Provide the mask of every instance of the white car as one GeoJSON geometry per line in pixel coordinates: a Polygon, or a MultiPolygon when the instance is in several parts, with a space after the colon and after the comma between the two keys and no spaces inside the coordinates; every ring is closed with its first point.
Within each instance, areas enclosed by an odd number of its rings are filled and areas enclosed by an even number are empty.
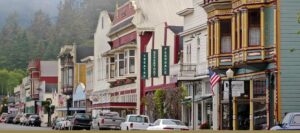
{"type": "Polygon", "coordinates": [[[72,116],[68,116],[63,120],[58,123],[62,126],[60,126],[60,130],[70,130],[71,124],[71,119],[74,117],[72,116]]]}
{"type": "Polygon", "coordinates": [[[182,131],[188,131],[189,129],[188,127],[183,124],[180,120],[170,119],[159,119],[157,120],[146,129],[149,130],[167,130],[182,131]]]}
{"type": "Polygon", "coordinates": [[[127,115],[124,123],[123,121],[120,126],[121,126],[121,130],[146,130],[150,124],[149,119],[149,117],[145,115],[127,115]]]}

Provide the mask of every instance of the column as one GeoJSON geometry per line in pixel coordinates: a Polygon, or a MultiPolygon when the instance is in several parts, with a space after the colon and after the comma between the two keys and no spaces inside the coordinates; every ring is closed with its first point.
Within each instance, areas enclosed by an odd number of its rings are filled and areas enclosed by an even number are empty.
{"type": "Polygon", "coordinates": [[[237,115],[238,115],[237,108],[237,104],[238,106],[237,102],[237,98],[235,97],[233,97],[233,130],[238,130],[238,123],[237,125],[238,120],[237,115]]]}
{"type": "Polygon", "coordinates": [[[232,40],[232,56],[233,54],[232,59],[232,65],[234,65],[234,64],[235,60],[234,62],[235,58],[233,57],[235,57],[233,53],[234,53],[234,51],[236,48],[236,33],[235,35],[236,31],[235,33],[236,29],[236,16],[237,15],[233,14],[232,19],[232,25],[231,23],[232,30],[231,28],[232,36],[231,34],[232,40]]]}
{"type": "Polygon", "coordinates": [[[215,22],[211,21],[210,26],[210,32],[211,30],[210,35],[210,40],[211,38],[210,45],[210,55],[214,55],[215,54],[214,51],[214,41],[215,43],[214,38],[214,23],[215,22]]]}
{"type": "Polygon", "coordinates": [[[240,48],[241,44],[240,46],[241,42],[240,37],[241,35],[240,34],[241,22],[240,24],[241,17],[241,13],[239,12],[237,12],[237,17],[236,15],[237,23],[237,29],[236,27],[237,33],[237,43],[236,41],[237,45],[237,49],[240,49],[241,47],[240,48]]]}
{"type": "Polygon", "coordinates": [[[250,125],[249,129],[252,130],[254,129],[254,125],[253,116],[254,112],[253,101],[253,79],[251,79],[250,82],[250,91],[249,89],[250,97],[250,109],[249,113],[250,111],[249,115],[250,125]]]}
{"type": "MultiPolygon", "coordinates": [[[[264,7],[261,7],[260,10],[260,32],[261,32],[260,36],[261,40],[260,38],[261,43],[261,47],[263,47],[264,49],[265,45],[265,24],[264,20],[265,22],[264,15],[264,7]]],[[[265,53],[264,50],[261,51],[262,56],[261,57],[263,61],[265,57],[265,53]]]]}
{"type": "Polygon", "coordinates": [[[211,23],[209,21],[207,22],[208,26],[208,32],[207,37],[208,35],[207,39],[208,37],[207,43],[208,41],[207,46],[207,57],[211,55],[211,25],[210,27],[211,23]]]}
{"type": "Polygon", "coordinates": [[[220,106],[219,99],[219,84],[216,84],[213,89],[215,93],[214,97],[213,95],[212,115],[213,119],[212,117],[213,125],[213,130],[218,130],[219,124],[219,120],[220,122],[219,118],[219,114],[220,116],[219,111],[219,104],[220,106]]]}
{"type": "MultiPolygon", "coordinates": [[[[216,20],[215,23],[215,55],[219,55],[220,53],[220,24],[219,20],[216,20]]],[[[219,58],[217,58],[216,63],[217,61],[217,66],[219,66],[219,58]]]]}
{"type": "MultiPolygon", "coordinates": [[[[193,120],[194,126],[194,130],[197,130],[198,128],[198,103],[194,103],[194,119],[193,117],[194,122],[193,120]]],[[[200,113],[200,115],[201,115],[201,114],[200,113]]]]}
{"type": "MultiPolygon", "coordinates": [[[[248,13],[247,9],[243,9],[242,12],[242,46],[244,50],[248,47],[248,13]]],[[[246,61],[247,57],[247,52],[245,51],[243,51],[243,60],[246,61]]]]}

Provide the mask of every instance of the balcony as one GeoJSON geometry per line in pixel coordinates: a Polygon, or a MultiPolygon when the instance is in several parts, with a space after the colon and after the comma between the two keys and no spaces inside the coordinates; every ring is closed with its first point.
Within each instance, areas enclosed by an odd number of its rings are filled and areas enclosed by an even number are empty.
{"type": "Polygon", "coordinates": [[[62,89],[64,91],[62,93],[66,95],[70,95],[73,94],[73,86],[71,85],[64,85],[62,89]]]}
{"type": "Polygon", "coordinates": [[[208,69],[207,62],[202,62],[204,63],[194,64],[189,64],[191,63],[185,64],[177,64],[170,66],[170,75],[177,75],[179,81],[180,80],[195,80],[196,78],[205,77],[206,77],[208,73],[208,69]]]}
{"type": "Polygon", "coordinates": [[[231,9],[231,0],[204,0],[203,4],[202,5],[204,9],[208,12],[210,12],[214,10],[218,10],[231,9]]]}
{"type": "Polygon", "coordinates": [[[217,55],[209,56],[208,59],[208,66],[211,68],[227,68],[231,66],[232,66],[232,54],[220,54],[222,55],[217,55]]]}
{"type": "Polygon", "coordinates": [[[276,1],[274,0],[232,0],[232,8],[234,9],[247,5],[258,5],[268,3],[276,1]]]}
{"type": "Polygon", "coordinates": [[[234,57],[233,61],[234,65],[239,65],[245,63],[258,63],[268,61],[274,61],[274,57],[276,57],[275,49],[274,47],[270,47],[266,48],[260,46],[258,47],[249,47],[245,49],[239,50],[234,51],[234,57]]]}

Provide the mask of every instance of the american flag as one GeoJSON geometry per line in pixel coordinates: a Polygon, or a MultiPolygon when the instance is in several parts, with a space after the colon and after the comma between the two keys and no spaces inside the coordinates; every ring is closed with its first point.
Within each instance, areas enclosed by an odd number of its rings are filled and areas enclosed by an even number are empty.
{"type": "Polygon", "coordinates": [[[213,89],[216,84],[220,81],[221,77],[215,73],[215,72],[210,69],[209,70],[210,82],[211,88],[210,86],[213,96],[214,94],[214,93],[213,89]]]}

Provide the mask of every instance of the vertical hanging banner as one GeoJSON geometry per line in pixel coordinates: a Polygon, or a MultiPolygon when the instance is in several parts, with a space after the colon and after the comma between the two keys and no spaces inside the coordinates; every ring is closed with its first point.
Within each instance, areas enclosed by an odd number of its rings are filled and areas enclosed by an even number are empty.
{"type": "Polygon", "coordinates": [[[169,61],[169,57],[170,59],[169,55],[170,51],[169,50],[169,46],[162,46],[162,75],[166,76],[169,75],[169,64],[170,66],[169,61]]]}
{"type": "Polygon", "coordinates": [[[146,52],[142,52],[141,55],[141,70],[142,74],[141,72],[141,78],[144,79],[148,79],[148,53],[146,52]]]}
{"type": "Polygon", "coordinates": [[[152,49],[151,52],[151,77],[158,77],[158,50],[156,49],[152,49]]]}

